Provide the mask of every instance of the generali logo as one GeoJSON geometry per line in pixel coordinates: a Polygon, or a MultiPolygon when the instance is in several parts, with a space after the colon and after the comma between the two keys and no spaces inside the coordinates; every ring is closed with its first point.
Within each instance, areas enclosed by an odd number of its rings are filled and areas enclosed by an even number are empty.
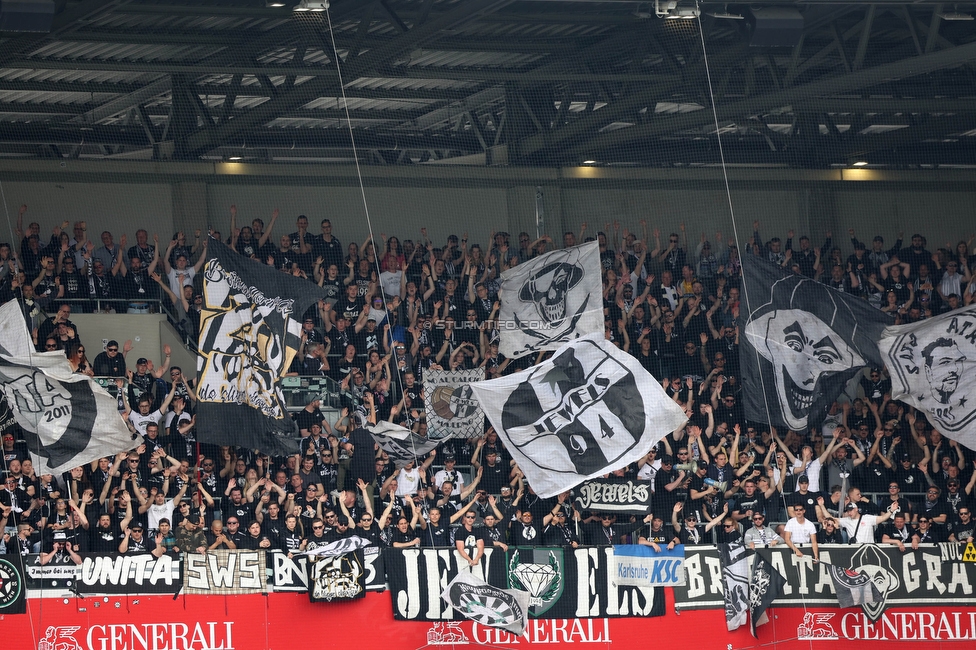
{"type": "Polygon", "coordinates": [[[193,624],[183,623],[152,623],[105,625],[93,625],[84,630],[79,626],[49,626],[44,636],[38,643],[37,650],[235,650],[233,639],[233,622],[198,622],[193,624]]]}
{"type": "Polygon", "coordinates": [[[525,633],[520,637],[498,628],[488,627],[466,621],[444,622],[434,622],[427,633],[428,645],[470,645],[502,647],[524,644],[555,644],[562,645],[595,643],[607,645],[611,643],[609,625],[609,619],[591,619],[534,619],[526,622],[525,633]]]}

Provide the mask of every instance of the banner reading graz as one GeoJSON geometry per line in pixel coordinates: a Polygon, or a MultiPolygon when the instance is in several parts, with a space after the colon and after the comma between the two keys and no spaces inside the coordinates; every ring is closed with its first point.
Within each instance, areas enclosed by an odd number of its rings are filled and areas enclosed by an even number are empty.
{"type": "MultiPolygon", "coordinates": [[[[542,547],[510,547],[508,553],[488,547],[480,564],[472,569],[461,559],[460,566],[496,587],[528,591],[530,595],[530,618],[560,619],[644,616],[663,616],[665,612],[663,588],[620,586],[616,584],[613,573],[613,547],[554,548],[542,547]]],[[[439,596],[459,571],[459,553],[451,549],[384,549],[384,559],[396,620],[463,621],[462,616],[446,605],[439,596]]]]}
{"type": "MultiPolygon", "coordinates": [[[[896,546],[870,544],[866,545],[820,545],[820,564],[813,564],[808,548],[803,558],[797,557],[787,548],[770,548],[771,564],[787,581],[774,606],[795,607],[822,605],[837,607],[838,603],[826,563],[852,569],[870,576],[882,594],[881,601],[861,606],[868,618],[875,622],[887,608],[914,605],[971,605],[974,601],[974,587],[976,583],[976,563],[962,563],[963,546],[958,544],[923,545],[914,551],[900,552],[896,546]]],[[[685,587],[674,587],[676,609],[695,609],[724,608],[721,567],[717,547],[686,547],[685,566],[687,574],[685,587]]]]}
{"type": "Polygon", "coordinates": [[[117,594],[137,592],[144,593],[176,593],[182,587],[182,575],[180,563],[177,559],[169,555],[163,555],[158,559],[149,553],[129,555],[111,554],[85,555],[77,583],[78,593],[117,594]]]}
{"type": "Polygon", "coordinates": [[[584,482],[576,490],[576,501],[581,509],[601,512],[644,515],[650,511],[652,492],[650,483],[645,481],[638,481],[612,482],[598,479],[584,482]]]}

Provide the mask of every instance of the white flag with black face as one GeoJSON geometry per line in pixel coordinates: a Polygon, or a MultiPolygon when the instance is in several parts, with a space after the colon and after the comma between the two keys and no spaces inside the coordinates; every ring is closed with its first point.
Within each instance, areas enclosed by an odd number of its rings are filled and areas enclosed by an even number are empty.
{"type": "Polygon", "coordinates": [[[58,474],[106,456],[111,456],[134,447],[133,436],[119,414],[117,400],[89,377],[73,372],[63,352],[36,352],[30,345],[31,338],[16,300],[0,305],[0,378],[3,394],[18,424],[23,430],[37,475],[58,474]]]}
{"type": "Polygon", "coordinates": [[[602,475],[636,461],[664,436],[680,427],[687,419],[682,409],[668,397],[658,382],[631,356],[607,342],[601,332],[572,342],[559,349],[553,357],[527,370],[494,380],[471,384],[490,421],[537,494],[544,498],[556,495],[588,479],[602,475]]]}
{"type": "Polygon", "coordinates": [[[503,629],[517,636],[523,635],[528,614],[530,595],[527,591],[511,589],[503,589],[496,587],[468,572],[462,571],[449,583],[440,596],[451,607],[466,618],[484,626],[503,629]]]}
{"type": "Polygon", "coordinates": [[[976,445],[976,370],[976,305],[972,305],[916,323],[885,328],[880,344],[892,381],[892,399],[904,401],[925,412],[930,422],[947,437],[972,448],[976,445]]]}
{"type": "Polygon", "coordinates": [[[579,246],[553,251],[507,271],[501,274],[499,322],[500,339],[499,350],[505,357],[516,358],[542,350],[554,350],[565,343],[585,335],[603,331],[602,278],[598,243],[594,241],[579,246]]]}
{"type": "Polygon", "coordinates": [[[744,295],[746,319],[740,357],[745,415],[749,419],[799,431],[820,423],[830,407],[851,379],[866,365],[881,367],[881,358],[877,343],[884,327],[891,323],[891,317],[854,296],[841,292],[801,275],[788,274],[775,264],[747,255],[742,265],[746,291],[744,295]]]}

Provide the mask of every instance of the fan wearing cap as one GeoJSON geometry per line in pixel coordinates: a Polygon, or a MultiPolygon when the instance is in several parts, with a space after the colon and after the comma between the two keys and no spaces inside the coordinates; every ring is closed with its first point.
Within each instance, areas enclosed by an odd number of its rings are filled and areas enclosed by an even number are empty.
{"type": "Polygon", "coordinates": [[[162,545],[162,537],[157,534],[156,540],[145,535],[143,523],[135,519],[125,531],[121,542],[118,548],[118,552],[122,554],[138,554],[149,553],[158,558],[162,556],[165,552],[165,546],[162,545]]]}
{"type": "Polygon", "coordinates": [[[455,469],[456,461],[455,455],[452,451],[448,450],[443,453],[442,458],[444,464],[444,468],[435,473],[434,478],[434,483],[437,490],[441,489],[445,481],[449,481],[453,483],[455,491],[460,492],[464,490],[464,477],[460,472],[455,469]]]}
{"type": "Polygon", "coordinates": [[[868,544],[875,542],[875,532],[878,525],[888,520],[892,513],[885,510],[881,515],[863,514],[858,510],[858,505],[849,501],[844,509],[844,516],[837,521],[838,526],[845,531],[851,543],[868,544]]]}
{"type": "Polygon", "coordinates": [[[673,528],[669,528],[664,525],[664,520],[662,516],[658,514],[652,514],[650,526],[646,529],[643,529],[638,538],[638,544],[652,547],[656,552],[660,552],[662,545],[666,545],[670,551],[676,544],[680,543],[678,536],[674,533],[673,528]]]}
{"type": "Polygon", "coordinates": [[[896,447],[894,474],[894,479],[898,484],[901,492],[910,493],[923,491],[928,484],[926,472],[919,468],[927,468],[930,460],[930,454],[927,446],[921,446],[924,455],[917,465],[913,464],[911,455],[907,451],[900,451],[896,447]]]}
{"type": "Polygon", "coordinates": [[[810,482],[809,477],[805,474],[801,474],[797,479],[797,491],[791,493],[786,496],[787,509],[789,517],[794,517],[794,507],[798,505],[802,505],[805,512],[813,515],[816,509],[818,493],[810,490],[810,482]]]}
{"type": "Polygon", "coordinates": [[[74,550],[71,544],[68,540],[66,533],[62,531],[56,531],[53,536],[53,546],[51,551],[47,553],[41,553],[39,557],[39,561],[42,566],[50,564],[59,565],[73,564],[78,565],[82,565],[82,559],[74,550]]]}
{"type": "Polygon", "coordinates": [[[156,380],[162,378],[168,370],[171,358],[171,349],[169,345],[163,345],[164,363],[160,369],[154,369],[152,364],[145,356],[137,359],[135,372],[128,371],[129,387],[129,393],[128,397],[130,406],[135,410],[138,406],[139,399],[146,395],[152,402],[156,397],[155,386],[156,380]]]}
{"type": "Polygon", "coordinates": [[[177,384],[174,383],[158,409],[152,411],[152,399],[149,394],[144,394],[140,396],[137,404],[137,408],[129,413],[129,420],[137,432],[143,436],[147,435],[147,426],[151,423],[159,425],[165,417],[176,390],[177,384]]]}
{"type": "Polygon", "coordinates": [[[109,340],[106,345],[105,350],[97,355],[93,362],[93,369],[96,376],[103,377],[126,377],[126,362],[125,358],[132,348],[132,340],[127,340],[121,349],[121,355],[119,343],[115,340],[109,340]]]}

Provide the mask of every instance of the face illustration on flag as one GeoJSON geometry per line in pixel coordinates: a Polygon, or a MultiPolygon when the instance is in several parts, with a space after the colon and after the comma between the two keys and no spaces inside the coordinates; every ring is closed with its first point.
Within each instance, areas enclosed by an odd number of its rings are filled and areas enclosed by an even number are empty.
{"type": "Polygon", "coordinates": [[[970,447],[976,444],[976,400],[971,397],[976,389],[976,304],[913,324],[889,327],[885,330],[880,343],[892,382],[892,398],[905,401],[924,411],[929,419],[943,434],[970,447]]]}
{"type": "Polygon", "coordinates": [[[746,349],[741,356],[745,386],[744,399],[748,418],[766,422],[768,407],[770,423],[801,431],[819,421],[850,379],[866,364],[881,365],[876,342],[881,330],[889,320],[887,315],[856,299],[803,276],[784,275],[778,268],[761,261],[753,261],[744,266],[750,304],[760,305],[750,312],[744,328],[746,349]]]}
{"type": "Polygon", "coordinates": [[[564,343],[584,335],[602,330],[602,282],[598,243],[594,241],[583,245],[550,252],[505,272],[501,276],[499,321],[500,325],[500,352],[507,357],[516,358],[541,350],[554,350],[564,343]]]}
{"type": "Polygon", "coordinates": [[[606,473],[636,460],[665,435],[679,427],[686,419],[683,411],[664,392],[656,380],[631,357],[604,340],[602,334],[579,339],[561,348],[552,358],[525,371],[490,381],[471,384],[490,420],[537,493],[543,497],[555,495],[587,479],[606,473]]]}

